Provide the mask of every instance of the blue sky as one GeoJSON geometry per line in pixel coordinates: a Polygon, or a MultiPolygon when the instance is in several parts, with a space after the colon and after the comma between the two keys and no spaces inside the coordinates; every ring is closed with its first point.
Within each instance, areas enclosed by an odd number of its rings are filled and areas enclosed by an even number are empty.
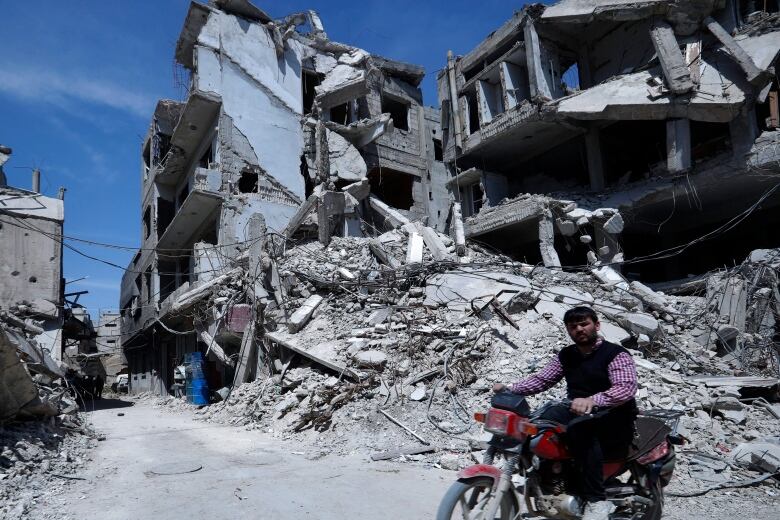
{"type": "MultiPolygon", "coordinates": [[[[182,99],[183,92],[174,85],[174,49],[189,3],[183,0],[77,0],[66,2],[30,0],[3,4],[0,28],[0,143],[15,150],[5,169],[10,185],[29,189],[32,167],[42,169],[42,192],[55,197],[60,186],[65,186],[65,235],[132,248],[140,243],[140,145],[157,98],[182,99]]],[[[275,18],[306,9],[318,10],[330,39],[351,44],[384,56],[423,65],[428,73],[423,85],[425,104],[436,105],[435,73],[446,61],[446,51],[464,54],[524,5],[500,0],[464,1],[292,1],[254,2],[275,18]]],[[[68,291],[90,291],[79,299],[95,317],[100,310],[117,309],[122,271],[65,250],[65,277],[70,280],[89,278],[68,284],[68,291]]],[[[133,252],[72,242],[73,246],[88,254],[126,267],[133,252]]]]}

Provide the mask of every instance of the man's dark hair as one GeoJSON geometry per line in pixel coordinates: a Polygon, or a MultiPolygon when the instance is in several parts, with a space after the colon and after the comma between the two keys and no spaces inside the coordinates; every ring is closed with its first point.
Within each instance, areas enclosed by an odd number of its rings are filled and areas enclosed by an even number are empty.
{"type": "Polygon", "coordinates": [[[590,318],[595,323],[599,322],[596,312],[589,307],[583,306],[579,306],[569,309],[564,315],[563,320],[565,324],[582,321],[586,318],[590,318]]]}

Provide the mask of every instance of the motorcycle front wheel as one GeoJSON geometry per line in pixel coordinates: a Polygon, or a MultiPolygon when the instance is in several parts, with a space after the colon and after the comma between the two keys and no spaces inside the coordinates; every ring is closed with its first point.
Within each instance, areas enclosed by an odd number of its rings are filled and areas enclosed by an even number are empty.
{"type": "Polygon", "coordinates": [[[459,520],[468,518],[470,520],[513,520],[518,517],[519,509],[517,502],[511,490],[505,493],[495,517],[489,519],[484,516],[484,510],[487,506],[493,484],[493,479],[486,477],[476,477],[469,479],[464,479],[453,483],[443,498],[437,512],[436,520],[459,520]]]}

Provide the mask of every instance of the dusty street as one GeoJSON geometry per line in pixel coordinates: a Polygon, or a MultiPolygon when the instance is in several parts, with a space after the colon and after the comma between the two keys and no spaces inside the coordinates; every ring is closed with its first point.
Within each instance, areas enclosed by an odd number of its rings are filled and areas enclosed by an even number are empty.
{"type": "MultiPolygon", "coordinates": [[[[427,519],[433,516],[440,498],[449,484],[453,473],[432,469],[391,463],[367,462],[358,457],[327,457],[312,461],[297,453],[295,443],[285,446],[256,431],[195,421],[189,414],[169,414],[143,402],[128,406],[99,409],[89,414],[96,429],[107,437],[91,455],[92,460],[80,476],[87,480],[75,482],[60,495],[44,497],[28,518],[123,520],[141,518],[262,518],[284,519],[317,518],[427,519]],[[200,466],[201,470],[180,474],[158,474],[190,471],[200,466]]],[[[124,403],[112,401],[115,406],[124,403]]]]}

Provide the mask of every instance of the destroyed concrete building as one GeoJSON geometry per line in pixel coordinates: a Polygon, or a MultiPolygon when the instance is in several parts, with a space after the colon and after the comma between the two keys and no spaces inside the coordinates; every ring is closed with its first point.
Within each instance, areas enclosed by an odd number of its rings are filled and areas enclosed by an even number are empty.
{"type": "Polygon", "coordinates": [[[36,336],[36,341],[53,359],[62,360],[62,329],[65,317],[62,272],[62,238],[64,218],[64,203],[62,199],[47,197],[40,193],[40,171],[33,171],[31,191],[9,186],[1,167],[10,157],[12,152],[10,148],[0,146],[0,272],[3,282],[0,286],[0,320],[12,326],[20,327],[36,336]]]}
{"type": "Polygon", "coordinates": [[[628,260],[622,267],[624,275],[647,282],[671,281],[741,261],[753,248],[775,246],[780,200],[773,178],[778,174],[778,83],[775,71],[780,43],[777,3],[742,0],[682,1],[648,0],[633,2],[582,0],[565,0],[549,6],[537,4],[524,7],[465,56],[450,56],[437,78],[441,104],[444,156],[449,174],[447,187],[462,207],[466,237],[487,243],[532,263],[569,266],[628,260]],[[641,262],[645,257],[673,250],[678,253],[673,262],[641,262]],[[726,233],[749,215],[751,224],[726,233]]]}
{"type": "MultiPolygon", "coordinates": [[[[177,43],[175,59],[189,76],[189,94],[185,102],[159,101],[142,147],[141,246],[123,276],[120,299],[123,345],[130,367],[132,392],[167,392],[173,382],[173,370],[187,352],[239,348],[248,316],[227,318],[228,331],[216,333],[221,321],[214,315],[192,315],[186,299],[203,284],[225,282],[236,262],[258,266],[266,234],[303,235],[313,232],[325,243],[333,236],[362,235],[362,228],[392,219],[424,219],[440,230],[446,226],[451,202],[442,187],[446,174],[436,143],[440,142],[438,110],[423,107],[419,84],[425,74],[421,67],[391,60],[328,39],[318,15],[311,10],[275,20],[245,0],[218,0],[207,5],[192,1],[177,43]]],[[[219,386],[229,384],[234,375],[227,357],[212,367],[209,376],[219,386]]]]}
{"type": "Polygon", "coordinates": [[[12,154],[12,149],[0,145],[0,276],[2,280],[0,287],[0,423],[16,418],[22,418],[58,416],[66,408],[70,414],[76,409],[75,403],[68,398],[62,380],[65,375],[63,348],[71,338],[68,326],[70,311],[66,305],[62,275],[62,257],[64,206],[62,198],[46,197],[40,193],[40,171],[33,170],[31,190],[8,186],[3,166],[12,154]]]}

